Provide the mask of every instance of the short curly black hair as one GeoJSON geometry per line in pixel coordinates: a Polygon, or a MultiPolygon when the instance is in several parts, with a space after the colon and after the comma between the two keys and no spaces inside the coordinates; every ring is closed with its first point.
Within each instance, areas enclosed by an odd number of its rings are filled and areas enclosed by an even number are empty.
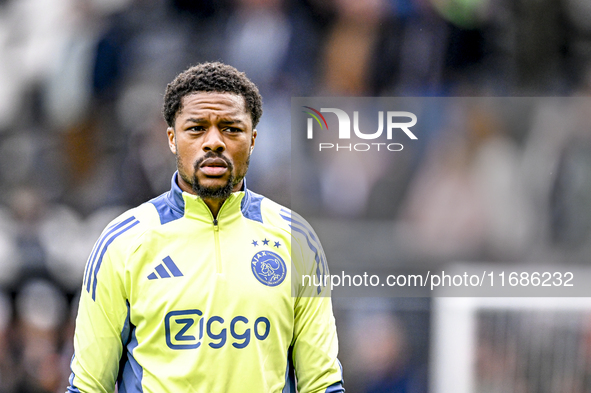
{"type": "Polygon", "coordinates": [[[256,85],[251,81],[247,77],[244,73],[229,65],[224,64],[220,62],[209,62],[196,65],[189,68],[178,75],[172,82],[168,84],[165,92],[163,110],[164,118],[169,127],[174,127],[175,120],[177,115],[182,109],[182,98],[193,93],[204,92],[230,93],[239,95],[243,97],[245,101],[246,109],[251,114],[253,130],[258,123],[262,114],[262,98],[256,85]]]}

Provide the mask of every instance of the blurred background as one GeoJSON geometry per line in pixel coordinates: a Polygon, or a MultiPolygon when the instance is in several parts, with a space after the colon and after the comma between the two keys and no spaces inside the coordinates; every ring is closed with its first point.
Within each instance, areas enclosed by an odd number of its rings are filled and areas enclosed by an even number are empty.
{"type": "MultiPolygon", "coordinates": [[[[67,383],[78,294],[86,258],[104,226],[117,214],[168,190],[175,163],[166,143],[165,125],[160,112],[165,85],[180,71],[200,61],[222,60],[245,72],[259,87],[264,99],[264,112],[248,179],[250,188],[290,207],[293,186],[290,179],[290,100],[291,96],[587,96],[591,91],[591,2],[581,0],[0,0],[0,392],[64,392],[67,383]]],[[[334,245],[330,229],[351,223],[352,237],[367,225],[378,225],[393,241],[376,243],[390,247],[363,261],[369,266],[440,266],[453,261],[588,264],[591,252],[591,107],[531,101],[505,110],[501,117],[490,107],[463,107],[421,136],[419,147],[385,162],[369,161],[383,169],[356,185],[337,172],[320,173],[310,166],[311,193],[293,195],[302,199],[323,242],[334,245]],[[339,194],[348,197],[334,204],[339,194]]],[[[470,331],[472,356],[456,356],[457,347],[436,351],[446,339],[442,311],[451,307],[426,298],[334,298],[347,392],[443,392],[455,383],[475,392],[591,392],[591,314],[584,306],[576,309],[532,307],[510,308],[470,305],[462,309],[473,317],[464,327],[470,331]],[[451,384],[439,386],[433,379],[441,364],[456,364],[451,384]]],[[[344,267],[348,258],[336,246],[325,248],[333,270],[344,267]]]]}

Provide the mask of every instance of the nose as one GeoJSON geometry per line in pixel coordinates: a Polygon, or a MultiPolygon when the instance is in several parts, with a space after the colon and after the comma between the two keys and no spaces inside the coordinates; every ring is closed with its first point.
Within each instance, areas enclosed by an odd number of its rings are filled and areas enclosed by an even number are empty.
{"type": "Polygon", "coordinates": [[[223,135],[221,131],[216,127],[212,125],[207,131],[205,135],[202,147],[204,151],[212,151],[220,153],[224,151],[226,147],[223,139],[223,135]]]}

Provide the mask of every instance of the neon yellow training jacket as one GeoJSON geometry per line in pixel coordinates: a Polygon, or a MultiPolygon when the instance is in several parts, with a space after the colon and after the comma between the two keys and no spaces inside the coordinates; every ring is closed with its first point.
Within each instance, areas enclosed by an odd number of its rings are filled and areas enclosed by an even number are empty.
{"type": "Polygon", "coordinates": [[[170,191],[121,215],[107,227],[95,245],[86,266],[76,326],[69,392],[114,392],[116,382],[120,392],[178,392],[229,393],[295,392],[295,379],[300,393],[325,392],[343,392],[341,367],[337,359],[338,342],[328,287],[301,288],[301,274],[320,275],[328,274],[325,256],[314,232],[302,218],[268,199],[247,190],[233,193],[222,206],[216,221],[201,198],[181,191],[174,175],[170,191]]]}

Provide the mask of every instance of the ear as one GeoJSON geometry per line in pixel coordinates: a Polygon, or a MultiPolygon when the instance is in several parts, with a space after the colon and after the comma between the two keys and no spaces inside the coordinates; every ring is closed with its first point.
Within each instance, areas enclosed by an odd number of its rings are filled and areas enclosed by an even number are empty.
{"type": "Polygon", "coordinates": [[[169,144],[169,147],[172,153],[175,154],[177,153],[176,146],[175,133],[173,128],[172,127],[168,127],[167,130],[167,136],[169,144]]]}
{"type": "Polygon", "coordinates": [[[251,141],[250,154],[254,150],[255,142],[257,135],[257,131],[255,128],[252,133],[251,141]]]}

